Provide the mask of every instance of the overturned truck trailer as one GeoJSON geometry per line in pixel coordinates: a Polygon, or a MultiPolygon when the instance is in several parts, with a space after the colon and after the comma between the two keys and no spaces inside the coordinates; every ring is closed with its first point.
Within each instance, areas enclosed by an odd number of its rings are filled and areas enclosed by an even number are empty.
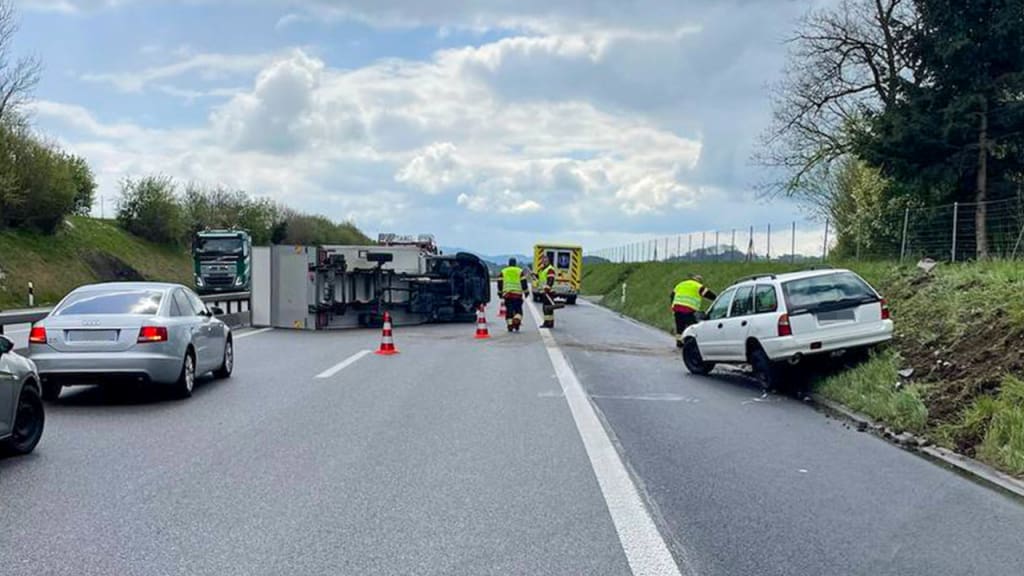
{"type": "Polygon", "coordinates": [[[490,281],[487,265],[473,254],[438,255],[414,246],[273,246],[263,253],[257,253],[256,274],[253,290],[254,319],[261,316],[273,327],[318,330],[380,326],[384,312],[389,311],[396,326],[436,322],[473,322],[478,306],[490,301],[490,281]],[[269,314],[258,309],[262,306],[269,306],[269,314]],[[268,270],[261,272],[261,261],[268,270]]]}

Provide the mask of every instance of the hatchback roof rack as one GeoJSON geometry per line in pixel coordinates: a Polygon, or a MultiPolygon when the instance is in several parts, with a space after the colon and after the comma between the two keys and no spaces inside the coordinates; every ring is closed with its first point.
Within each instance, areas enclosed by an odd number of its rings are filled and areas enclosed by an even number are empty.
{"type": "Polygon", "coordinates": [[[734,283],[740,283],[760,279],[765,279],[774,280],[778,277],[772,273],[766,273],[762,274],[756,274],[741,278],[734,283]]]}

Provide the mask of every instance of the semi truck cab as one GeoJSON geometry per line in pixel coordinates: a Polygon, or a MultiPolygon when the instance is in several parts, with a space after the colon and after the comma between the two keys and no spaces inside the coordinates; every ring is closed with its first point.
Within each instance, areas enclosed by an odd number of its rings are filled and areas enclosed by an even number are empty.
{"type": "Polygon", "coordinates": [[[205,294],[236,292],[243,292],[251,289],[251,262],[252,242],[248,232],[239,230],[208,230],[197,233],[193,241],[192,250],[194,265],[195,288],[198,293],[205,294]]]}

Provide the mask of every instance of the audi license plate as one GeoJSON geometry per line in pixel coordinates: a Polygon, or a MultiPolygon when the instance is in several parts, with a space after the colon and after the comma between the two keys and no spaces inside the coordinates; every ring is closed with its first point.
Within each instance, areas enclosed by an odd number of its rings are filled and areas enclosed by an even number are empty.
{"type": "Polygon", "coordinates": [[[67,342],[115,342],[118,340],[119,330],[69,330],[67,333],[67,342]]]}

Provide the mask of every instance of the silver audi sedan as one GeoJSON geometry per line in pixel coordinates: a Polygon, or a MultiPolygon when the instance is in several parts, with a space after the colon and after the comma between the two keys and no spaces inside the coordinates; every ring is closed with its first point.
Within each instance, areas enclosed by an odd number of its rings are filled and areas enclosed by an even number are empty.
{"type": "Polygon", "coordinates": [[[107,283],[83,286],[71,292],[47,316],[32,327],[29,339],[29,356],[35,363],[41,376],[43,398],[49,401],[57,399],[63,387],[75,385],[100,385],[121,381],[169,385],[179,397],[192,396],[196,376],[212,371],[217,378],[230,377],[234,363],[232,334],[228,326],[216,318],[196,294],[186,287],[175,284],[139,282],[135,283],[107,283]]]}

